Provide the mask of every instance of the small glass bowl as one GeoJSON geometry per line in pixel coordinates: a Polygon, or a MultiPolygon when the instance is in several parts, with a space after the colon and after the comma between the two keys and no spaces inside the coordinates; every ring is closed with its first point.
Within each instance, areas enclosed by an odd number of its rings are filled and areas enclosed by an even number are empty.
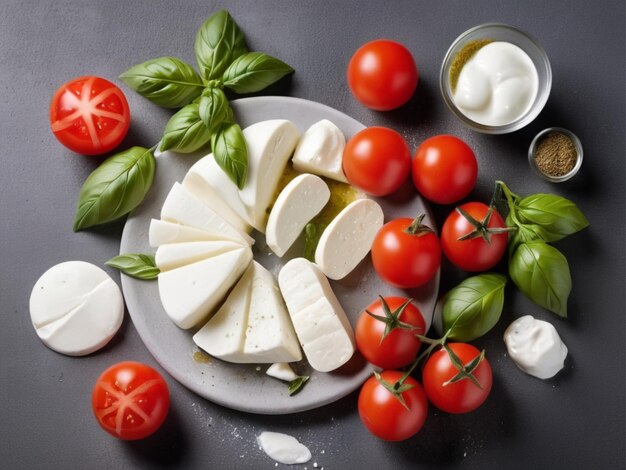
{"type": "Polygon", "coordinates": [[[504,134],[519,130],[534,120],[544,108],[550,94],[552,79],[552,73],[550,63],[546,53],[542,46],[532,36],[517,28],[509,25],[496,23],[487,23],[472,28],[460,35],[452,44],[445,55],[440,72],[440,87],[443,98],[447,106],[462,123],[469,128],[482,133],[491,134],[504,134]],[[538,90],[536,98],[526,114],[514,121],[505,125],[492,126],[479,123],[469,118],[458,109],[454,103],[449,76],[451,66],[455,57],[468,42],[482,39],[488,39],[496,41],[504,41],[514,44],[526,52],[536,67],[538,75],[538,90]]]}
{"type": "Polygon", "coordinates": [[[529,164],[536,174],[547,181],[558,183],[566,181],[573,177],[579,170],[582,164],[583,158],[583,150],[582,145],[578,137],[573,133],[566,129],[558,127],[551,127],[541,131],[535,136],[530,145],[528,152],[528,156],[529,164]],[[535,155],[538,145],[544,137],[552,133],[560,133],[569,137],[575,146],[577,153],[576,163],[572,170],[565,174],[560,176],[552,176],[545,173],[537,166],[535,159],[535,155]]]}

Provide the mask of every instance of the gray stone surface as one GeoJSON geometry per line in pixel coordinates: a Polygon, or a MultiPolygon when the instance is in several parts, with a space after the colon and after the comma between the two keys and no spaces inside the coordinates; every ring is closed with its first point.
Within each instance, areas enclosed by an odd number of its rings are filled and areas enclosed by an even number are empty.
{"type": "MultiPolygon", "coordinates": [[[[273,468],[275,464],[256,447],[255,437],[264,429],[294,434],[312,450],[313,460],[302,467],[335,468],[624,468],[624,213],[624,70],[624,2],[615,0],[599,4],[582,0],[509,2],[486,1],[462,2],[389,1],[385,2],[192,1],[4,1],[0,21],[0,158],[3,166],[0,175],[0,294],[2,317],[0,327],[0,465],[4,468],[273,468]],[[118,252],[123,221],[75,235],[71,229],[78,189],[102,158],[76,156],[59,145],[50,132],[47,113],[54,89],[75,76],[92,73],[113,80],[127,67],[154,57],[170,54],[192,62],[194,33],[205,17],[220,8],[228,8],[246,34],[250,49],[266,51],[293,65],[297,74],[266,92],[318,101],[339,109],[367,125],[385,125],[401,131],[414,150],[423,139],[438,133],[453,133],[467,141],[480,159],[479,182],[471,197],[487,201],[495,179],[503,179],[517,193],[552,192],[574,199],[590,219],[591,228],[556,245],[569,259],[574,284],[568,320],[561,320],[535,306],[512,287],[508,290],[504,316],[496,328],[476,344],[486,349],[495,373],[494,389],[486,405],[470,415],[454,416],[432,410],[423,431],[405,443],[387,444],[368,434],[356,413],[356,393],[319,410],[288,416],[268,417],[235,412],[203,400],[166,375],[172,394],[172,410],[162,430],[144,442],[119,442],[101,431],[91,414],[90,396],[95,379],[110,364],[124,360],[140,360],[158,368],[127,317],[118,335],[105,350],[85,358],[64,357],[45,348],[36,336],[28,315],[28,300],[33,283],[47,268],[63,260],[80,259],[101,265],[118,252]],[[445,107],[438,90],[439,67],[445,51],[458,34],[472,26],[491,20],[514,24],[536,36],[548,52],[554,73],[553,90],[547,107],[535,122],[513,135],[485,136],[464,129],[445,107]],[[416,96],[404,109],[384,114],[366,110],[351,95],[345,83],[345,68],[351,54],[365,41],[384,36],[408,45],[422,74],[416,96]],[[554,323],[570,352],[565,369],[554,379],[543,382],[520,373],[507,356],[501,334],[513,318],[527,313],[554,323]],[[568,183],[553,185],[539,180],[529,169],[525,153],[533,135],[547,126],[566,126],[579,136],[586,151],[581,174],[568,183]]],[[[170,112],[154,106],[125,87],[134,120],[123,147],[156,143],[170,112]]],[[[445,263],[442,287],[450,287],[463,276],[445,263]]],[[[438,207],[434,214],[441,224],[450,208],[438,207]]],[[[120,275],[108,269],[117,282],[120,275]]]]}

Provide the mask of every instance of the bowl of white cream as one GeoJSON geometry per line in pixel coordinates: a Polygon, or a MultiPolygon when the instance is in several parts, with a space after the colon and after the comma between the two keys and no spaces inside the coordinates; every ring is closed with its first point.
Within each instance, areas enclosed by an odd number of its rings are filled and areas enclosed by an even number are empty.
{"type": "Polygon", "coordinates": [[[470,29],[459,36],[451,45],[444,58],[440,74],[440,87],[445,102],[456,117],[469,128],[486,134],[500,134],[509,133],[522,128],[534,120],[545,106],[551,90],[552,74],[550,64],[545,50],[535,39],[520,29],[505,24],[487,23],[470,29]]]}

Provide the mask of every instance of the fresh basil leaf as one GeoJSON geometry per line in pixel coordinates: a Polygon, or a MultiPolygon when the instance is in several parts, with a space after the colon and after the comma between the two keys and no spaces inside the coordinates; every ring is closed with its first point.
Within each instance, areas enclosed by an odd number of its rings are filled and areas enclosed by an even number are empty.
{"type": "Polygon", "coordinates": [[[227,97],[221,89],[214,87],[210,87],[205,90],[199,100],[199,116],[211,133],[218,129],[223,122],[233,122],[233,113],[230,107],[227,97]]]}
{"type": "Polygon", "coordinates": [[[133,147],[108,158],[88,176],[80,191],[78,205],[72,230],[77,231],[117,219],[128,213],[140,204],[152,185],[155,171],[155,161],[151,150],[141,147],[133,147]]]}
{"type": "Polygon", "coordinates": [[[323,232],[327,225],[314,222],[311,222],[306,225],[304,230],[305,236],[305,244],[303,257],[312,262],[315,262],[315,252],[320,239],[323,232]]]}
{"type": "Polygon", "coordinates": [[[509,261],[509,275],[518,288],[535,303],[563,317],[567,317],[567,302],[571,289],[571,277],[568,263],[565,257],[560,251],[540,240],[519,244],[509,261]]]}
{"type": "Polygon", "coordinates": [[[535,194],[520,199],[516,204],[516,214],[519,220],[524,223],[535,224],[541,226],[543,230],[543,239],[546,241],[555,241],[577,232],[589,226],[589,222],[584,215],[572,201],[562,197],[550,194],[535,194]]]}
{"type": "Polygon", "coordinates": [[[495,326],[501,315],[504,303],[504,291],[507,281],[506,276],[494,273],[485,273],[465,279],[457,286],[447,293],[444,298],[442,315],[444,332],[450,331],[449,338],[461,341],[471,341],[485,334],[495,326]]]}
{"type": "Polygon", "coordinates": [[[235,22],[227,11],[222,10],[209,17],[201,26],[197,33],[195,43],[195,54],[202,76],[207,80],[217,79],[221,78],[225,70],[235,59],[248,51],[243,34],[235,22]]]}
{"type": "Polygon", "coordinates": [[[161,57],[133,66],[119,77],[131,88],[157,105],[168,108],[179,108],[189,103],[200,95],[204,87],[202,79],[192,66],[174,57],[161,57]]]}
{"type": "Polygon", "coordinates": [[[214,157],[216,162],[228,176],[237,186],[240,190],[244,187],[246,180],[248,167],[247,148],[243,132],[238,124],[225,122],[221,124],[211,138],[211,144],[214,157]]]}
{"type": "Polygon", "coordinates": [[[226,70],[223,77],[224,85],[230,89],[237,93],[250,93],[260,91],[286,75],[293,72],[294,69],[280,60],[260,52],[249,52],[237,58],[226,70]]]}
{"type": "Polygon", "coordinates": [[[132,253],[116,256],[105,263],[105,264],[120,270],[123,273],[135,278],[145,280],[151,280],[156,278],[160,272],[159,268],[156,265],[154,255],[148,254],[136,254],[132,253]]]}
{"type": "Polygon", "coordinates": [[[509,235],[508,245],[509,255],[512,255],[517,247],[521,244],[535,240],[549,241],[550,236],[542,226],[535,224],[516,223],[512,218],[510,212],[506,220],[506,225],[510,227],[516,227],[517,230],[510,232],[509,235]]]}
{"type": "Polygon", "coordinates": [[[161,151],[171,150],[181,153],[190,153],[197,150],[209,142],[211,138],[211,133],[199,116],[199,107],[198,103],[191,103],[184,107],[172,116],[166,125],[160,147],[161,151]]]}
{"type": "Polygon", "coordinates": [[[288,392],[290,396],[292,396],[298,393],[303,387],[306,384],[310,377],[308,376],[298,376],[298,377],[290,382],[289,381],[288,388],[288,392]]]}

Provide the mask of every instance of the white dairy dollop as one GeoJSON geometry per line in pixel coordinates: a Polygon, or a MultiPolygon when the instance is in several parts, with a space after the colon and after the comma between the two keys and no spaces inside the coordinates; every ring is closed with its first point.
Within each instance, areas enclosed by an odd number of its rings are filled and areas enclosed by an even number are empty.
{"type": "Polygon", "coordinates": [[[536,67],[526,52],[517,46],[508,42],[496,41],[483,46],[467,61],[460,72],[453,99],[454,103],[464,115],[478,123],[491,126],[507,125],[523,116],[531,107],[538,93],[538,75],[536,67]]]}
{"type": "Polygon", "coordinates": [[[272,432],[263,432],[258,436],[257,440],[260,447],[266,454],[277,462],[290,465],[304,463],[308,462],[312,456],[310,450],[293,437],[287,434],[272,432]]]}
{"type": "Polygon", "coordinates": [[[509,355],[518,367],[525,372],[541,379],[547,379],[553,377],[564,367],[564,363],[568,350],[552,324],[536,319],[529,314],[514,321],[505,331],[504,338],[509,355]]]}

